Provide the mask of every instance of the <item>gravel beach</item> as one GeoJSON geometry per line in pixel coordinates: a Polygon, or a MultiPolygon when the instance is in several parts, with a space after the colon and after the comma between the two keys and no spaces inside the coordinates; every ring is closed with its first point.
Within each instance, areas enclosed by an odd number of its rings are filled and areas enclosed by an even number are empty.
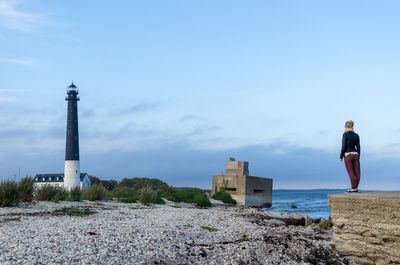
{"type": "Polygon", "coordinates": [[[237,207],[217,206],[206,209],[199,209],[186,204],[173,204],[145,206],[141,204],[129,204],[113,202],[62,202],[58,203],[40,202],[13,208],[0,208],[0,264],[350,264],[335,251],[331,237],[331,232],[322,230],[315,224],[307,226],[288,226],[282,221],[272,218],[270,213],[263,213],[256,210],[237,207]],[[92,211],[92,214],[80,216],[68,213],[73,208],[79,212],[92,211]]]}

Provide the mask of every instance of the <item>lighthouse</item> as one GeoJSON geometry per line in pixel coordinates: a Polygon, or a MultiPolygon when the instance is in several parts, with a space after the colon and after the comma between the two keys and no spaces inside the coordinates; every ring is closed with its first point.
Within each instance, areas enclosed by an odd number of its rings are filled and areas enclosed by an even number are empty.
{"type": "Polygon", "coordinates": [[[67,95],[65,99],[68,102],[67,113],[66,145],[65,163],[64,170],[64,187],[68,190],[76,187],[80,187],[80,172],[79,149],[78,120],[78,111],[77,104],[79,100],[78,91],[77,87],[72,83],[67,89],[67,95]]]}

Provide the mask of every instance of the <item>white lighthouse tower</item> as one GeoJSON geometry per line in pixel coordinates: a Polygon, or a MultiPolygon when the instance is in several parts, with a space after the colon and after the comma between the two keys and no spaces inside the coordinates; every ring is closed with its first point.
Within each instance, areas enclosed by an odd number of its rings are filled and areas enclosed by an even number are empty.
{"type": "Polygon", "coordinates": [[[66,146],[66,152],[64,174],[64,187],[68,190],[76,187],[80,187],[80,172],[79,149],[78,120],[78,115],[77,102],[79,101],[78,90],[76,86],[72,83],[67,89],[67,95],[65,99],[68,102],[67,115],[66,146]]]}

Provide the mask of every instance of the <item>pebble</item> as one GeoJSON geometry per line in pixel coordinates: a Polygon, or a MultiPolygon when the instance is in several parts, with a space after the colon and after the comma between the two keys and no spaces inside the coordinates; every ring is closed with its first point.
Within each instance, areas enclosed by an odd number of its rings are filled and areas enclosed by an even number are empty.
{"type": "Polygon", "coordinates": [[[254,221],[256,210],[237,207],[218,206],[207,209],[199,209],[183,203],[180,208],[167,205],[155,205],[147,206],[114,202],[43,202],[11,208],[0,208],[0,264],[177,264],[348,264],[346,260],[335,252],[330,232],[314,232],[311,227],[286,227],[282,221],[272,219],[261,225],[254,221]],[[88,216],[50,215],[54,211],[64,207],[85,207],[97,212],[88,216]],[[213,229],[205,229],[206,226],[213,229]]]}

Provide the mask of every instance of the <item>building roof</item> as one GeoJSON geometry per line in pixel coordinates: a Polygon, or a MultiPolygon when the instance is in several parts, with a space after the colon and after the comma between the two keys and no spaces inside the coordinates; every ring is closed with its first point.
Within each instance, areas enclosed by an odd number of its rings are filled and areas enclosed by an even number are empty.
{"type": "Polygon", "coordinates": [[[77,88],[74,84],[73,81],[70,86],[68,88],[76,89],[77,88]]]}
{"type": "MultiPolygon", "coordinates": [[[[40,183],[47,182],[64,182],[64,174],[60,173],[58,174],[36,174],[34,178],[34,182],[40,183]]],[[[84,181],[82,180],[89,174],[85,173],[81,173],[80,176],[80,181],[84,181]]]]}

